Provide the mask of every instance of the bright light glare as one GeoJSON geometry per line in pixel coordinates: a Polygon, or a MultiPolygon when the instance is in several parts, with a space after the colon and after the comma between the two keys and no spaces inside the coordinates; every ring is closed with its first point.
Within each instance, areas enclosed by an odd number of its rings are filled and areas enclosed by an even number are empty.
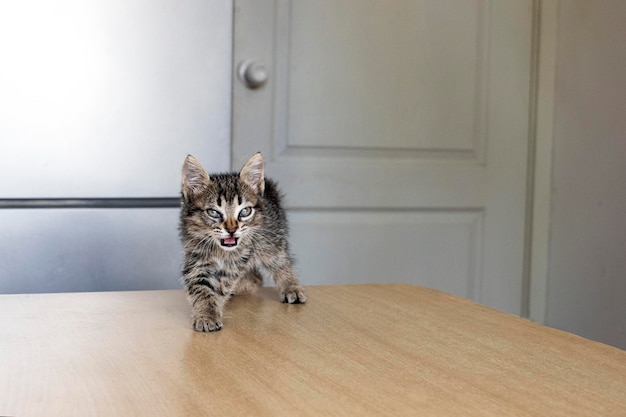
{"type": "Polygon", "coordinates": [[[67,124],[77,120],[83,120],[87,113],[92,112],[106,85],[106,63],[102,49],[104,45],[97,17],[98,10],[89,10],[93,2],[63,0],[38,0],[34,1],[8,1],[0,3],[0,109],[0,117],[10,122],[2,125],[11,126],[22,133],[40,133],[51,129],[60,130],[67,124]]]}

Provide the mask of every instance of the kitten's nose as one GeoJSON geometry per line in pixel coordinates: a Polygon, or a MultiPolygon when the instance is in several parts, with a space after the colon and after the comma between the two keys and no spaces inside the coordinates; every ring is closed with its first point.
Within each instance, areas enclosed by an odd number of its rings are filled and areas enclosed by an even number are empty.
{"type": "Polygon", "coordinates": [[[226,224],[225,227],[226,231],[232,235],[233,234],[237,231],[238,227],[239,226],[235,223],[229,223],[231,224],[226,224]]]}

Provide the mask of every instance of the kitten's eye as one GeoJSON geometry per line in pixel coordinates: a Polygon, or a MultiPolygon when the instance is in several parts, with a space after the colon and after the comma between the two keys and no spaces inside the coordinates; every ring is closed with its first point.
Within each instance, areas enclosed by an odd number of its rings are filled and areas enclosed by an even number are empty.
{"type": "Polygon", "coordinates": [[[222,217],[221,213],[214,209],[207,209],[206,212],[208,215],[210,217],[214,219],[221,219],[222,217]]]}
{"type": "Polygon", "coordinates": [[[251,216],[252,212],[252,208],[250,207],[244,207],[239,213],[239,219],[247,218],[247,217],[251,216]]]}

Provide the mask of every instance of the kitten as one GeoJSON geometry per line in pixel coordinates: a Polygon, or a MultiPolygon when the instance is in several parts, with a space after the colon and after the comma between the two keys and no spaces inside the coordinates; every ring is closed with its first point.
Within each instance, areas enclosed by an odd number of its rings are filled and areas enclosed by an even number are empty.
{"type": "Polygon", "coordinates": [[[193,329],[206,333],[222,329],[222,318],[224,307],[231,295],[252,292],[262,284],[261,271],[267,271],[275,282],[282,301],[286,303],[306,303],[306,295],[294,273],[287,238],[287,221],[285,213],[280,204],[281,197],[274,182],[264,178],[264,162],[261,154],[257,153],[251,157],[239,173],[209,175],[192,155],[187,156],[182,169],[182,202],[180,222],[180,233],[184,249],[183,282],[192,311],[193,329]]]}

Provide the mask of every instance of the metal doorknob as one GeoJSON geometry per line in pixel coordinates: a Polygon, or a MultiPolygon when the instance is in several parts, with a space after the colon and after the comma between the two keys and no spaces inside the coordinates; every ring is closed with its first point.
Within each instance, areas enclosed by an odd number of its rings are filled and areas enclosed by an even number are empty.
{"type": "Polygon", "coordinates": [[[258,61],[242,61],[238,67],[238,77],[248,88],[253,89],[259,88],[266,83],[269,78],[269,73],[265,65],[258,61]]]}

